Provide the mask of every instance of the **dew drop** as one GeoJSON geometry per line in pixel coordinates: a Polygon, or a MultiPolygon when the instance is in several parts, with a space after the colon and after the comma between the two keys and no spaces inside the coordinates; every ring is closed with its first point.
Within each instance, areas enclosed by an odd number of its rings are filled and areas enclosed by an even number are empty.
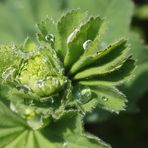
{"type": "Polygon", "coordinates": [[[51,42],[52,44],[55,40],[55,38],[53,34],[49,34],[45,36],[45,40],[51,42]]]}
{"type": "Polygon", "coordinates": [[[51,103],[53,104],[54,103],[54,99],[52,97],[51,99],[51,103]]]}
{"type": "Polygon", "coordinates": [[[83,45],[83,49],[86,50],[89,46],[92,41],[90,40],[88,40],[84,42],[83,45]]]}
{"type": "Polygon", "coordinates": [[[5,80],[11,75],[14,73],[15,69],[16,68],[10,67],[6,69],[2,74],[2,78],[5,80]]]}
{"type": "Polygon", "coordinates": [[[44,86],[44,81],[42,80],[37,80],[37,84],[39,88],[45,87],[44,86]]]}
{"type": "Polygon", "coordinates": [[[64,142],[63,145],[64,148],[66,148],[68,146],[68,142],[64,142]]]}
{"type": "Polygon", "coordinates": [[[13,112],[17,112],[16,106],[11,102],[10,103],[10,108],[13,112]]]}
{"type": "Polygon", "coordinates": [[[71,41],[72,41],[75,36],[79,30],[79,29],[76,28],[68,37],[67,40],[67,44],[71,41]]]}
{"type": "Polygon", "coordinates": [[[92,97],[92,93],[89,87],[87,89],[87,87],[81,90],[78,90],[76,93],[76,98],[77,102],[84,104],[88,102],[92,97]]]}
{"type": "Polygon", "coordinates": [[[92,93],[90,89],[91,88],[84,88],[86,89],[82,89],[80,93],[81,97],[81,98],[83,101],[81,102],[86,103],[91,99],[92,96],[92,93]]]}
{"type": "Polygon", "coordinates": [[[102,97],[103,101],[106,101],[104,102],[108,101],[108,98],[104,96],[102,97]]]}

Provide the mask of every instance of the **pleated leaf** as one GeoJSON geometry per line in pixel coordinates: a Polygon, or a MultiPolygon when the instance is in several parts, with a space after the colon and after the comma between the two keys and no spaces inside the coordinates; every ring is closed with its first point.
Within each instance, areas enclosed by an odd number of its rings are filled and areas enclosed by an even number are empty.
{"type": "Polygon", "coordinates": [[[14,46],[16,45],[1,45],[0,48],[0,58],[1,56],[0,61],[0,76],[1,74],[0,78],[1,77],[7,78],[8,76],[7,74],[12,72],[12,74],[15,70],[15,68],[17,68],[19,66],[21,58],[20,58],[18,54],[18,49],[14,46]]]}
{"type": "Polygon", "coordinates": [[[26,123],[20,117],[13,113],[1,102],[0,103],[0,117],[1,115],[0,128],[1,132],[0,133],[0,148],[15,148],[17,147],[22,148],[26,147],[35,148],[39,148],[43,147],[50,148],[59,148],[64,147],[73,148],[77,147],[82,148],[88,148],[93,146],[95,148],[99,148],[97,147],[104,148],[109,148],[110,146],[104,143],[104,142],[97,138],[91,135],[83,133],[82,122],[82,120],[80,116],[78,116],[74,113],[68,113],[63,116],[59,121],[52,121],[49,126],[44,129],[40,131],[35,131],[28,127],[26,123]]]}
{"type": "Polygon", "coordinates": [[[126,44],[126,40],[122,39],[117,42],[111,45],[110,45],[105,49],[96,49],[99,51],[94,54],[86,55],[85,56],[85,52],[81,57],[81,58],[77,60],[77,61],[71,68],[70,72],[71,74],[75,73],[80,70],[85,69],[92,66],[91,64],[96,63],[100,63],[99,60],[106,59],[107,56],[107,59],[109,55],[110,59],[111,60],[112,60],[116,58],[118,56],[122,54],[122,52],[126,49],[127,45],[126,44]]]}
{"type": "Polygon", "coordinates": [[[79,84],[84,84],[90,86],[95,85],[99,85],[103,83],[106,83],[110,85],[119,85],[125,81],[133,77],[133,70],[135,67],[135,61],[131,59],[128,59],[123,65],[121,68],[113,72],[106,75],[98,76],[91,78],[86,81],[86,80],[79,81],[79,84]]]}
{"type": "Polygon", "coordinates": [[[103,20],[100,19],[100,17],[96,17],[96,18],[91,17],[85,24],[80,27],[76,33],[75,37],[70,41],[68,43],[68,48],[69,48],[66,54],[65,61],[64,59],[64,64],[66,67],[70,67],[73,63],[77,61],[77,60],[82,54],[86,50],[88,50],[85,48],[89,48],[89,47],[96,37],[98,34],[100,28],[102,24],[103,20]],[[86,45],[89,44],[90,44],[90,45],[86,45]]]}
{"type": "Polygon", "coordinates": [[[101,66],[95,67],[90,68],[78,73],[74,76],[74,79],[79,79],[86,78],[92,76],[101,75],[105,75],[113,72],[120,69],[129,58],[130,58],[127,54],[126,52],[125,54],[122,54],[124,55],[118,57],[114,60],[108,63],[101,66]]]}
{"type": "Polygon", "coordinates": [[[96,96],[93,98],[96,99],[98,102],[100,107],[104,109],[109,111],[118,113],[120,111],[125,110],[127,100],[126,99],[125,95],[120,92],[119,90],[112,86],[110,86],[106,84],[101,85],[101,84],[97,86],[94,86],[90,87],[92,91],[96,96]]]}
{"type": "Polygon", "coordinates": [[[58,40],[59,42],[56,48],[57,48],[58,52],[59,52],[62,59],[64,59],[65,56],[68,48],[67,47],[67,43],[68,37],[74,30],[74,28],[78,27],[84,16],[84,14],[83,14],[78,10],[73,10],[69,12],[64,15],[60,20],[57,25],[57,27],[59,35],[58,40]]]}

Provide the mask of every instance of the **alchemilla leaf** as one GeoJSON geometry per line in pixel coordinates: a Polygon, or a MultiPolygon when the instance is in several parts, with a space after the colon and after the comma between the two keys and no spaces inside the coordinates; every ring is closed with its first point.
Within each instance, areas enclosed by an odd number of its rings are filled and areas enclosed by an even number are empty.
{"type": "Polygon", "coordinates": [[[22,147],[24,144],[27,147],[36,148],[45,147],[60,148],[62,147],[73,148],[77,147],[82,148],[97,147],[104,148],[111,147],[94,136],[84,133],[82,126],[82,119],[86,112],[91,112],[94,107],[98,106],[102,109],[112,112],[118,113],[123,110],[125,110],[127,100],[125,95],[115,87],[129,78],[134,68],[134,61],[131,54],[129,54],[130,47],[126,40],[122,38],[111,44],[105,47],[101,47],[99,41],[104,30],[104,20],[99,17],[87,17],[78,10],[72,10],[64,15],[57,23],[54,22],[48,18],[44,21],[38,24],[39,32],[37,41],[33,41],[28,37],[24,43],[20,46],[11,45],[7,46],[1,46],[0,56],[3,58],[0,62],[2,66],[0,70],[1,78],[0,84],[1,86],[1,96],[8,101],[10,110],[8,110],[4,104],[0,102],[0,113],[4,120],[0,122],[0,127],[3,131],[1,133],[2,140],[0,141],[1,147],[22,147]],[[7,111],[6,116],[4,115],[3,108],[7,111]],[[9,131],[10,126],[14,128],[9,131]],[[10,125],[4,123],[8,121],[10,125]],[[14,121],[10,119],[14,117],[14,121]],[[3,130],[4,125],[6,130],[3,130]],[[10,141],[9,144],[5,141],[10,141]],[[15,133],[11,135],[13,131],[15,133]]]}

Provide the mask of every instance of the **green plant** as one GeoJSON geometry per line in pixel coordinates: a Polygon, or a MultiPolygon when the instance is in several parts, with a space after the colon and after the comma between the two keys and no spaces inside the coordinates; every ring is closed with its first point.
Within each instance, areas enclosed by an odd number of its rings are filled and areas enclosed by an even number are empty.
{"type": "Polygon", "coordinates": [[[97,105],[102,109],[115,113],[125,110],[127,100],[125,95],[118,90],[116,86],[120,85],[129,78],[134,67],[134,60],[131,59],[130,48],[125,38],[122,38],[113,43],[106,46],[100,44],[105,28],[105,21],[99,17],[89,17],[85,14],[80,12],[80,10],[72,10],[64,15],[58,22],[54,22],[53,20],[48,18],[44,21],[38,24],[39,31],[37,35],[39,41],[32,41],[28,37],[23,45],[1,45],[0,55],[3,57],[0,61],[1,66],[0,71],[1,76],[0,80],[1,88],[0,115],[1,116],[0,127],[1,131],[0,136],[0,147],[4,148],[28,147],[34,148],[49,147],[56,148],[64,147],[73,148],[77,147],[81,148],[86,147],[111,147],[92,135],[84,133],[82,120],[86,112],[91,112],[97,105]]]}
{"type": "Polygon", "coordinates": [[[122,88],[126,95],[128,99],[128,105],[127,112],[135,112],[138,110],[137,103],[138,99],[148,90],[147,80],[148,81],[147,77],[148,71],[147,67],[148,61],[147,55],[148,51],[148,47],[141,42],[141,38],[135,33],[132,30],[131,22],[133,15],[135,11],[134,6],[131,0],[126,0],[122,1],[122,8],[120,0],[85,0],[85,2],[77,0],[41,0],[43,1],[35,0],[21,0],[23,1],[17,0],[3,0],[3,2],[0,2],[0,17],[3,21],[0,22],[0,42],[3,43],[13,41],[17,43],[21,43],[25,39],[27,35],[34,37],[33,35],[36,30],[34,24],[38,22],[48,14],[50,17],[57,18],[63,12],[67,9],[72,9],[81,8],[81,10],[86,11],[91,15],[100,15],[101,17],[106,19],[106,32],[101,36],[103,36],[100,44],[105,45],[111,44],[116,40],[122,37],[127,37],[131,47],[131,53],[136,60],[136,64],[138,68],[134,71],[134,77],[130,81],[125,83],[123,88],[122,88]]]}

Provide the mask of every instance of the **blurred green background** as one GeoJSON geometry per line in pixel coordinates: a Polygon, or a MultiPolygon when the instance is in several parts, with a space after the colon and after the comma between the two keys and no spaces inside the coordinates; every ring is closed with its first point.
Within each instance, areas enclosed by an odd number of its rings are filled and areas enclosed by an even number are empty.
{"type": "Polygon", "coordinates": [[[13,42],[20,43],[24,41],[27,36],[32,36],[30,37],[35,38],[35,32],[37,31],[35,25],[47,17],[47,16],[56,20],[61,16],[61,14],[70,9],[76,8],[80,8],[91,15],[99,15],[105,19],[107,23],[106,25],[107,27],[105,35],[104,35],[102,44],[110,43],[119,38],[123,36],[127,37],[131,45],[133,57],[136,59],[137,67],[134,73],[134,77],[120,88],[122,90],[126,93],[129,101],[127,109],[127,112],[123,112],[118,115],[112,115],[97,108],[92,113],[87,115],[85,121],[86,122],[85,126],[86,130],[96,135],[105,141],[111,144],[113,148],[144,148],[148,147],[148,107],[147,109],[148,101],[148,46],[146,45],[148,42],[148,0],[126,0],[122,1],[118,0],[62,0],[0,0],[0,43],[3,44],[13,42]]]}

